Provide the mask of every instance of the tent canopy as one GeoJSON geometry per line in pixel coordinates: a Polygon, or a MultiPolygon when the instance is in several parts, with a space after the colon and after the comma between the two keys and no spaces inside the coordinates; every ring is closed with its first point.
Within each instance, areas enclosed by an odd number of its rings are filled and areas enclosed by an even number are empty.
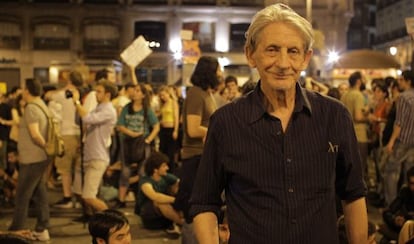
{"type": "Polygon", "coordinates": [[[400,64],[391,56],[389,56],[382,52],[373,50],[365,49],[360,50],[356,50],[350,51],[341,55],[341,56],[337,62],[334,66],[334,68],[351,69],[377,69],[392,68],[396,68],[396,69],[400,68],[400,64]]]}

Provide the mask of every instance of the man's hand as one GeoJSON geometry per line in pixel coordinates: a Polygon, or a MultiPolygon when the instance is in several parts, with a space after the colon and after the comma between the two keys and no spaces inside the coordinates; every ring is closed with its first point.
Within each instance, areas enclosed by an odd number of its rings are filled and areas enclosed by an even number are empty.
{"type": "Polygon", "coordinates": [[[80,97],[79,91],[76,89],[70,89],[70,91],[71,91],[73,95],[72,98],[74,103],[77,101],[79,101],[80,97]]]}
{"type": "Polygon", "coordinates": [[[386,152],[390,154],[392,153],[394,144],[390,142],[386,145],[386,152]]]}

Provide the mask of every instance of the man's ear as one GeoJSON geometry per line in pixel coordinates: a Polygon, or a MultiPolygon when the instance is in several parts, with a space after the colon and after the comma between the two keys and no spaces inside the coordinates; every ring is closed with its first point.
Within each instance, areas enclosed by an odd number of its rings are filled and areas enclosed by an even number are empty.
{"type": "Polygon", "coordinates": [[[107,244],[105,240],[101,238],[97,237],[96,240],[98,244],[107,244]]]}
{"type": "Polygon", "coordinates": [[[253,55],[253,51],[247,46],[246,45],[244,52],[245,50],[245,55],[248,63],[251,68],[256,68],[256,63],[252,56],[253,55]]]}
{"type": "Polygon", "coordinates": [[[313,54],[313,50],[311,49],[309,50],[305,53],[304,62],[303,61],[301,69],[304,70],[308,67],[309,64],[313,54]]]}

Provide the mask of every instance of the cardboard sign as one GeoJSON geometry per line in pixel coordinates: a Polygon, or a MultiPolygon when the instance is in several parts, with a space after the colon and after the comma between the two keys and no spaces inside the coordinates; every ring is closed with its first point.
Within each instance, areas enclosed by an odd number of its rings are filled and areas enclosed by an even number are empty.
{"type": "Polygon", "coordinates": [[[406,27],[408,35],[409,34],[414,34],[414,17],[407,17],[409,18],[405,18],[406,27]]]}
{"type": "Polygon", "coordinates": [[[133,41],[120,55],[123,61],[132,67],[135,67],[140,63],[147,57],[152,53],[152,50],[148,47],[147,42],[144,37],[141,35],[133,41]]]}

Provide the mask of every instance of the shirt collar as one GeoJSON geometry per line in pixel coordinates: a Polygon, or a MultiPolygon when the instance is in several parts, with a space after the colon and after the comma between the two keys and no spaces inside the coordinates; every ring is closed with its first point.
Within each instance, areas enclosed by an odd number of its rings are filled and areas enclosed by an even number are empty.
{"type": "MultiPolygon", "coordinates": [[[[261,81],[259,81],[255,88],[250,95],[249,95],[252,107],[250,116],[249,117],[249,123],[252,123],[258,120],[268,113],[267,112],[264,103],[264,95],[260,88],[261,84],[261,81]]],[[[311,105],[309,101],[308,95],[305,88],[301,87],[297,82],[296,84],[295,105],[294,109],[294,113],[304,112],[310,115],[312,114],[312,110],[311,105]]]]}

